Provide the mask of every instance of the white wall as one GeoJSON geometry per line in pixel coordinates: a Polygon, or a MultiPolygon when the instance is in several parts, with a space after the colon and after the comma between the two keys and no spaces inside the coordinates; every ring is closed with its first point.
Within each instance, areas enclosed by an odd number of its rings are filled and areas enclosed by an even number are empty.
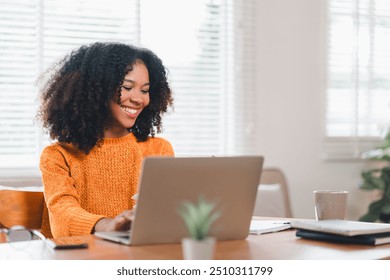
{"type": "Polygon", "coordinates": [[[361,171],[365,168],[365,162],[325,162],[322,157],[322,143],[324,132],[324,104],[326,80],[326,0],[257,0],[257,54],[256,52],[258,103],[258,153],[265,156],[265,166],[277,166],[282,168],[286,174],[289,183],[294,217],[314,218],[312,191],[318,189],[341,189],[349,191],[347,219],[357,219],[365,212],[370,201],[374,198],[375,194],[358,189],[361,171]]]}

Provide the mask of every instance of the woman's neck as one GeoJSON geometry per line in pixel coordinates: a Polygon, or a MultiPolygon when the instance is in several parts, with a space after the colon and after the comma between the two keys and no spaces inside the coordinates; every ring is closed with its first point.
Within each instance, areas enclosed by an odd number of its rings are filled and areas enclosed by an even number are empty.
{"type": "Polygon", "coordinates": [[[118,130],[110,129],[106,129],[104,132],[104,138],[119,138],[128,135],[130,132],[127,130],[122,130],[124,129],[118,130]]]}

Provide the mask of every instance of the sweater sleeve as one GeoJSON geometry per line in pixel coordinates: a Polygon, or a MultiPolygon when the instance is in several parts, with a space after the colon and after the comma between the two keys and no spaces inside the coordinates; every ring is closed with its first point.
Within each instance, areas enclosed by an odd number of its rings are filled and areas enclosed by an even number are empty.
{"type": "Polygon", "coordinates": [[[164,139],[162,139],[163,143],[162,151],[162,155],[169,156],[174,156],[174,151],[172,146],[170,142],[164,139]]]}
{"type": "Polygon", "coordinates": [[[86,235],[91,233],[94,226],[98,220],[105,216],[89,213],[80,206],[78,193],[75,188],[73,179],[70,175],[67,159],[58,147],[54,146],[49,146],[41,153],[40,166],[44,188],[44,193],[46,204],[48,208],[51,229],[53,237],[69,236],[76,235],[86,235]]]}

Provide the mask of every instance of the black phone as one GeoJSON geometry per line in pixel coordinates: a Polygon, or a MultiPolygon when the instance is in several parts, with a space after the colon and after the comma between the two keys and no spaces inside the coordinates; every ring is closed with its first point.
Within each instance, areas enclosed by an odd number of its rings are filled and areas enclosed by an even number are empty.
{"type": "Polygon", "coordinates": [[[83,239],[79,237],[63,237],[59,238],[50,238],[46,240],[48,246],[52,248],[53,249],[73,249],[84,248],[88,248],[88,243],[83,239]]]}

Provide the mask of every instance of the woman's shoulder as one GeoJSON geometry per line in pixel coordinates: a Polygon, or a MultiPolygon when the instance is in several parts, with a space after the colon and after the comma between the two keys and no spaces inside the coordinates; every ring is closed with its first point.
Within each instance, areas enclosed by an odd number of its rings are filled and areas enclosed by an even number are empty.
{"type": "Polygon", "coordinates": [[[172,156],[174,155],[174,151],[172,146],[170,142],[166,139],[161,137],[150,137],[144,142],[139,142],[140,147],[141,145],[142,151],[144,156],[155,155],[159,155],[172,156]]]}
{"type": "Polygon", "coordinates": [[[55,143],[52,143],[43,148],[42,153],[42,155],[57,153],[61,148],[61,145],[57,142],[53,142],[55,143]]]}
{"type": "Polygon", "coordinates": [[[65,155],[73,155],[78,154],[81,152],[71,144],[57,142],[53,142],[47,146],[42,150],[41,157],[49,156],[53,157],[54,156],[59,156],[63,157],[65,155]]]}
{"type": "Polygon", "coordinates": [[[151,143],[158,144],[156,143],[161,144],[170,144],[170,142],[166,139],[162,137],[159,137],[155,136],[153,137],[149,137],[147,141],[150,141],[151,143]]]}

